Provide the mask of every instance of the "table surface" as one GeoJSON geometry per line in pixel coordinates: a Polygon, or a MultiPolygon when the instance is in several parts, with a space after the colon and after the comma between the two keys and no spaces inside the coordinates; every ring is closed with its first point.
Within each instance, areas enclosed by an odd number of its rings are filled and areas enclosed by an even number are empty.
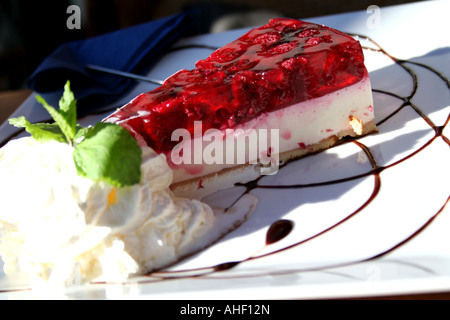
{"type": "Polygon", "coordinates": [[[9,117],[26,99],[33,91],[26,89],[21,90],[11,91],[6,91],[0,92],[0,123],[2,123],[9,118],[9,117]]]}

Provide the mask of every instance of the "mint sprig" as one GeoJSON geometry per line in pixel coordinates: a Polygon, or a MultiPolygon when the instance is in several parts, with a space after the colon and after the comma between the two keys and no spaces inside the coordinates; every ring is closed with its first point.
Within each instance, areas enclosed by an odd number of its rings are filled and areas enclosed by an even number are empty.
{"type": "Polygon", "coordinates": [[[73,158],[78,174],[94,181],[105,181],[116,187],[124,187],[139,183],[141,178],[142,151],[137,142],[127,130],[118,125],[109,123],[101,123],[85,128],[77,124],[77,102],[70,88],[69,80],[65,86],[63,95],[60,101],[58,110],[48,104],[40,95],[36,95],[37,100],[49,113],[55,122],[51,124],[43,123],[32,124],[24,117],[8,119],[10,124],[24,129],[35,139],[40,142],[47,142],[51,140],[69,144],[74,147],[73,158]]]}
{"type": "Polygon", "coordinates": [[[20,128],[26,128],[24,129],[34,137],[37,141],[44,142],[51,140],[55,140],[59,142],[67,142],[67,141],[59,126],[55,124],[40,123],[36,124],[31,124],[26,118],[22,116],[22,117],[8,119],[10,124],[20,128]]]}

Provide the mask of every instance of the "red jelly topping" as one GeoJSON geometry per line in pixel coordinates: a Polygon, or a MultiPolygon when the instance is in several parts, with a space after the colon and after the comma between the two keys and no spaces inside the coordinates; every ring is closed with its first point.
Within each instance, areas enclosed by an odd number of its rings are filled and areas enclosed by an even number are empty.
{"type": "Polygon", "coordinates": [[[355,83],[367,75],[360,43],[347,35],[327,27],[291,19],[274,19],[264,26],[250,31],[240,38],[217,50],[204,60],[197,61],[195,70],[181,70],[166,80],[162,86],[150,92],[142,94],[111,116],[109,121],[114,121],[144,138],[148,145],[158,152],[166,152],[172,149],[179,141],[171,141],[172,131],[183,127],[193,133],[194,121],[202,121],[203,130],[214,128],[220,129],[229,128],[252,119],[262,113],[271,111],[313,98],[319,97],[355,83]]]}

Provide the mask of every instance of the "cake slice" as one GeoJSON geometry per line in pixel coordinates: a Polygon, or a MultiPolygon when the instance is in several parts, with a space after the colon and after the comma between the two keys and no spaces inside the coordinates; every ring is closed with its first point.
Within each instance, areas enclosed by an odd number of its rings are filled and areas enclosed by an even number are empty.
{"type": "Polygon", "coordinates": [[[350,36],[328,27],[292,19],[278,18],[261,27],[253,29],[238,39],[217,50],[207,58],[196,63],[196,68],[192,70],[181,70],[170,77],[157,89],[140,95],[104,120],[119,124],[130,131],[142,145],[148,145],[158,153],[166,155],[169,165],[174,170],[174,186],[194,184],[201,189],[204,183],[226,172],[236,175],[236,169],[250,167],[260,162],[260,169],[271,168],[258,174],[269,174],[276,173],[278,162],[300,157],[326,149],[334,145],[344,136],[361,136],[377,130],[374,120],[371,86],[360,43],[350,36]]]}

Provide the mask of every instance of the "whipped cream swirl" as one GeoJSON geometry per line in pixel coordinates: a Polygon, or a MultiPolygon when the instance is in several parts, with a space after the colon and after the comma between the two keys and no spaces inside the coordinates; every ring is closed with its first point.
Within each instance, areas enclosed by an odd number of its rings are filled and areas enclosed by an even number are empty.
{"type": "Polygon", "coordinates": [[[215,218],[212,208],[199,201],[175,197],[169,188],[172,182],[172,172],[168,166],[164,155],[159,155],[149,148],[143,148],[142,176],[141,183],[130,187],[116,188],[106,183],[93,181],[78,175],[72,157],[73,148],[66,144],[53,141],[41,143],[27,137],[12,141],[0,150],[0,254],[4,262],[4,273],[11,275],[20,272],[28,275],[32,284],[53,283],[67,285],[84,283],[95,280],[115,281],[125,279],[131,275],[144,273],[170,264],[198,248],[198,240],[210,230],[215,218]]]}

